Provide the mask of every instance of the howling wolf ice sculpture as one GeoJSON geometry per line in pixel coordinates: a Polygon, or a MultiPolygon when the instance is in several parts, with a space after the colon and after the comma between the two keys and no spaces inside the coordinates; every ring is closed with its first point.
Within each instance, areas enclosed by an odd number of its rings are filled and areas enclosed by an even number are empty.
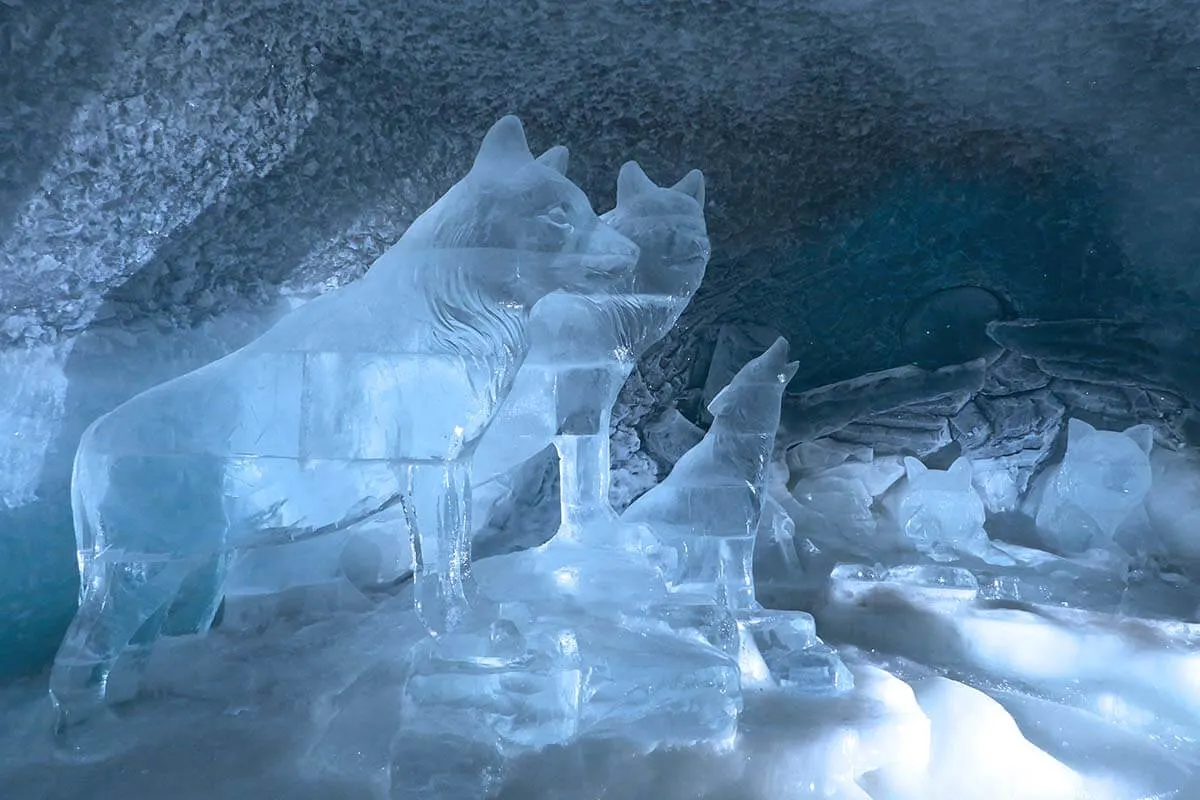
{"type": "Polygon", "coordinates": [[[816,694],[836,694],[851,688],[854,680],[835,651],[817,638],[813,618],[805,612],[766,609],[756,599],[752,557],[763,513],[781,513],[781,509],[766,505],[768,473],[780,419],[780,408],[786,385],[795,373],[799,362],[787,362],[788,344],[781,337],[759,356],[746,363],[708,405],[714,421],[703,439],[681,457],[665,480],[635,501],[620,518],[626,525],[647,528],[667,546],[661,561],[671,591],[708,595],[724,606],[736,617],[740,640],[739,659],[742,689],[776,685],[816,694]]]}
{"type": "Polygon", "coordinates": [[[206,628],[215,610],[227,556],[238,549],[285,543],[336,531],[395,506],[402,507],[412,541],[417,611],[431,631],[449,630],[467,613],[472,592],[468,521],[469,459],[508,390],[527,350],[528,311],[542,296],[559,289],[600,293],[627,277],[639,254],[634,243],[599,221],[584,194],[557,169],[565,153],[559,147],[535,161],[516,117],[504,117],[488,132],[469,174],[415,222],[360,280],[295,310],[253,343],[221,360],[143,393],[96,421],[81,438],[73,481],[73,502],[82,582],[80,607],[57,656],[50,683],[61,729],[106,707],[109,673],[131,641],[153,642],[186,581],[214,585],[185,627],[206,628]]]}

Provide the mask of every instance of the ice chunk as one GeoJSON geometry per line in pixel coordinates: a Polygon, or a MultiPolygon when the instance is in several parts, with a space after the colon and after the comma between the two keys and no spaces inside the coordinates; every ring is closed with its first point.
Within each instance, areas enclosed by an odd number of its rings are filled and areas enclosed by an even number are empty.
{"type": "Polygon", "coordinates": [[[986,511],[993,514],[1016,512],[1033,475],[1048,453],[1038,450],[1023,450],[1014,454],[989,458],[972,458],[972,483],[984,504],[986,511]]]}
{"type": "Polygon", "coordinates": [[[839,564],[830,573],[830,585],[833,596],[841,602],[854,602],[881,588],[893,587],[910,596],[923,598],[926,602],[956,604],[973,602],[979,594],[980,588],[975,576],[968,570],[958,567],[928,564],[904,565],[888,568],[858,564],[839,564]]]}
{"type": "Polygon", "coordinates": [[[80,608],[56,659],[50,686],[62,728],[104,709],[108,674],[130,640],[153,641],[186,581],[206,583],[208,592],[190,600],[183,628],[204,629],[217,608],[227,554],[238,547],[290,542],[341,530],[393,506],[404,504],[413,542],[416,607],[430,629],[444,631],[464,618],[472,595],[468,520],[470,454],[511,385],[525,348],[529,308],[554,290],[602,291],[626,281],[638,248],[598,218],[580,189],[529,153],[521,123],[507,116],[490,130],[469,173],[412,225],[360,280],[295,309],[259,338],[230,356],[139,395],[93,423],[81,440],[73,486],[80,564],[84,574],[80,608]]]}
{"type": "Polygon", "coordinates": [[[477,573],[482,592],[501,601],[494,624],[510,626],[526,648],[505,667],[505,680],[497,684],[474,664],[489,649],[488,638],[476,629],[454,634],[453,645],[440,636],[424,644],[424,678],[406,689],[412,706],[435,720],[442,716],[436,708],[446,701],[463,719],[456,725],[461,735],[511,751],[567,741],[583,735],[619,735],[647,747],[726,741],[732,736],[741,704],[737,660],[736,621],[710,598],[668,594],[659,572],[635,551],[617,546],[621,540],[615,531],[582,540],[561,532],[544,546],[478,562],[477,573]],[[534,714],[521,713],[530,687],[558,680],[575,668],[579,673],[579,692],[546,693],[546,703],[534,714]],[[578,665],[569,669],[544,653],[551,643],[568,638],[578,652],[578,665]],[[454,692],[450,702],[440,698],[444,692],[454,692]]]}
{"type": "Polygon", "coordinates": [[[672,466],[686,452],[703,438],[703,431],[684,417],[675,407],[665,411],[643,429],[644,444],[647,451],[659,461],[672,466]]]}
{"type": "Polygon", "coordinates": [[[1075,552],[1110,545],[1119,526],[1142,502],[1151,487],[1152,477],[1148,454],[1152,447],[1152,431],[1148,425],[1138,425],[1123,432],[1099,431],[1081,420],[1071,419],[1068,424],[1067,447],[1062,461],[1039,476],[1027,500],[1027,508],[1035,519],[1039,533],[1050,546],[1062,552],[1075,552]]]}
{"type": "Polygon", "coordinates": [[[828,438],[822,438],[807,442],[802,442],[790,448],[779,448],[786,451],[785,457],[789,471],[796,478],[819,473],[849,461],[857,461],[869,464],[873,458],[873,451],[869,446],[846,443],[828,438]]]}
{"type": "Polygon", "coordinates": [[[761,609],[751,613],[742,613],[739,628],[743,640],[740,652],[741,683],[743,688],[779,686],[815,695],[836,695],[853,688],[853,677],[835,650],[826,645],[817,637],[813,617],[804,612],[761,609]]]}
{"type": "Polygon", "coordinates": [[[876,459],[868,448],[860,461],[856,458],[796,480],[791,493],[798,506],[790,511],[798,516],[796,523],[807,536],[826,541],[840,541],[854,548],[891,548],[896,543],[880,536],[876,517],[873,507],[877,499],[905,474],[899,458],[887,456],[876,459]]]}
{"type": "Polygon", "coordinates": [[[469,626],[436,638],[429,638],[418,644],[410,659],[410,673],[404,687],[403,702],[404,735],[453,735],[471,741],[488,742],[505,755],[565,741],[577,735],[584,682],[579,646],[572,631],[566,625],[545,624],[537,626],[535,635],[545,641],[526,642],[530,625],[523,634],[516,623],[500,617],[478,631],[469,626]]]}

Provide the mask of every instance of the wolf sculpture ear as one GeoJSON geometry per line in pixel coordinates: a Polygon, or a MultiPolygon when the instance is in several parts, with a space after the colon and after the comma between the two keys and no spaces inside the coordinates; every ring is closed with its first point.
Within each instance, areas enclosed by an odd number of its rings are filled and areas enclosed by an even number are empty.
{"type": "Polygon", "coordinates": [[[519,166],[525,163],[532,162],[533,158],[528,146],[522,124],[516,116],[508,115],[496,122],[484,137],[472,168],[492,168],[505,165],[519,166]]]}
{"type": "Polygon", "coordinates": [[[672,188],[693,198],[703,209],[705,202],[705,183],[703,175],[699,170],[692,170],[686,175],[676,184],[672,188]]]}
{"type": "Polygon", "coordinates": [[[1153,428],[1147,424],[1139,424],[1126,429],[1123,434],[1133,440],[1144,453],[1149,454],[1153,447],[1153,428]]]}
{"type": "Polygon", "coordinates": [[[924,474],[929,471],[926,466],[919,460],[910,456],[906,456],[903,461],[907,480],[912,481],[919,476],[924,474]]]}
{"type": "Polygon", "coordinates": [[[1082,420],[1075,418],[1068,419],[1067,443],[1069,448],[1071,442],[1077,441],[1088,437],[1096,433],[1096,429],[1092,426],[1082,420]]]}
{"type": "Polygon", "coordinates": [[[568,167],[569,157],[569,153],[568,148],[560,145],[552,147],[536,158],[536,162],[552,169],[560,174],[565,176],[568,167]]]}
{"type": "Polygon", "coordinates": [[[647,191],[658,188],[646,175],[636,161],[628,161],[620,169],[617,181],[617,206],[628,202],[633,198],[647,191]]]}
{"type": "Polygon", "coordinates": [[[972,485],[972,480],[973,472],[972,465],[969,459],[965,457],[959,457],[952,463],[948,469],[948,474],[952,477],[954,482],[957,487],[965,489],[970,489],[972,485]]]}

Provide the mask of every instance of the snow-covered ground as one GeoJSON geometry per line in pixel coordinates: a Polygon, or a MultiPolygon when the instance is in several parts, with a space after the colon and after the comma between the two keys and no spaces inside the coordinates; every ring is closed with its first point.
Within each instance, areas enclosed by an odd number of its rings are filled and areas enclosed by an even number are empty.
{"type": "Polygon", "coordinates": [[[1200,791],[1200,655],[1194,651],[1194,626],[1058,618],[1029,609],[964,607],[964,602],[896,585],[868,590],[847,584],[833,594],[818,620],[828,641],[843,636],[857,643],[840,649],[856,680],[855,690],[840,697],[809,697],[774,689],[749,694],[732,747],[645,750],[617,741],[584,740],[519,757],[498,770],[495,761],[465,743],[392,744],[399,722],[399,690],[407,650],[422,634],[406,592],[372,603],[345,587],[339,599],[318,592],[298,592],[257,608],[248,602],[210,635],[169,640],[151,660],[144,694],[121,709],[122,719],[106,743],[116,754],[99,764],[66,762],[52,752],[45,679],[30,679],[0,690],[0,780],[6,798],[168,797],[173,798],[405,798],[423,764],[408,762],[404,753],[424,753],[447,764],[458,780],[412,796],[455,800],[480,787],[483,774],[498,776],[489,788],[499,798],[761,798],[765,800],[818,797],[926,800],[933,798],[1190,798],[1200,791]]]}

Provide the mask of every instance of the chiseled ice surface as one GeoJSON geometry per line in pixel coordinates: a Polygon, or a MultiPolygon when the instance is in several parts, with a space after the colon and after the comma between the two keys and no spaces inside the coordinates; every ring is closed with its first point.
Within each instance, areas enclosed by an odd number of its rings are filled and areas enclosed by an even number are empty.
{"type": "Polygon", "coordinates": [[[916,458],[908,457],[904,460],[906,479],[883,499],[890,521],[913,546],[939,560],[952,560],[957,552],[982,554],[988,549],[988,538],[984,529],[985,517],[984,503],[972,484],[973,471],[969,459],[960,457],[945,470],[930,470],[916,458]]]}
{"type": "MultiPolygon", "coordinates": [[[[1200,788],[1200,636],[1196,623],[1153,617],[1121,580],[1127,562],[1099,552],[1066,557],[998,541],[1015,564],[907,562],[889,567],[845,564],[833,569],[826,600],[813,614],[822,638],[837,645],[854,689],[832,697],[768,686],[746,693],[736,736],[720,743],[656,748],[650,736],[632,741],[603,728],[565,744],[502,760],[453,729],[430,730],[393,741],[407,711],[399,693],[411,647],[425,636],[407,590],[383,601],[366,599],[344,584],[350,603],[296,595],[242,611],[238,625],[223,624],[207,636],[168,639],[149,663],[144,696],[121,708],[127,749],[105,764],[55,763],[43,736],[49,721],[41,682],[30,680],[0,690],[6,729],[0,736],[0,781],[17,797],[71,798],[96,785],[133,796],[211,797],[244,791],[302,797],[552,798],[580,786],[584,796],[694,798],[841,798],[899,800],[947,797],[1112,800],[1189,796],[1200,788]]],[[[806,536],[780,523],[772,536],[802,541],[806,536]]],[[[796,542],[800,566],[820,564],[796,542]]],[[[545,693],[525,693],[530,704],[545,693]]]]}
{"type": "Polygon", "coordinates": [[[644,352],[668,334],[700,285],[711,251],[704,220],[705,183],[702,174],[694,169],[672,187],[660,187],[650,180],[635,161],[625,163],[617,176],[617,206],[600,218],[639,247],[639,259],[622,291],[588,296],[564,293],[551,294],[533,307],[530,320],[529,351],[495,418],[478,444],[473,460],[473,478],[482,484],[516,467],[550,444],[555,435],[608,433],[613,402],[644,352]]]}
{"type": "Polygon", "coordinates": [[[1149,425],[1138,425],[1121,432],[1099,431],[1082,420],[1072,419],[1068,424],[1065,453],[1060,463],[1045,471],[1034,484],[1026,500],[1044,544],[1060,552],[1077,552],[1111,543],[1123,523],[1141,507],[1152,485],[1152,474],[1149,455],[1153,447],[1153,431],[1149,425]]]}

